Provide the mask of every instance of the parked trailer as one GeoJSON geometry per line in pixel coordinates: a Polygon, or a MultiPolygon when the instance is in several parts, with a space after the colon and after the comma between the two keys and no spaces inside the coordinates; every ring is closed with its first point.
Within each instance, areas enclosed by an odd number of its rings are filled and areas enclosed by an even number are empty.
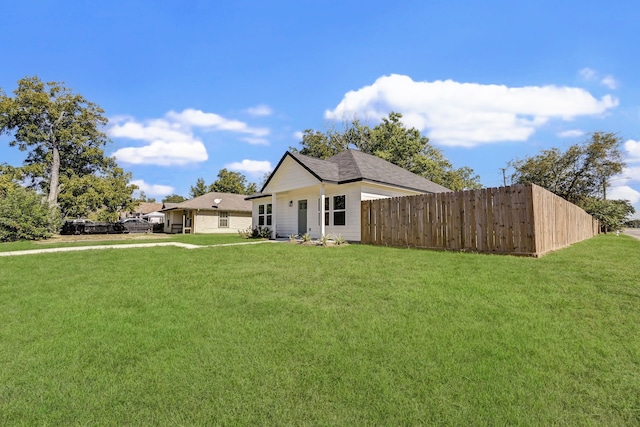
{"type": "Polygon", "coordinates": [[[117,234],[128,233],[128,231],[121,223],[101,222],[96,222],[84,219],[77,219],[75,220],[69,220],[65,221],[60,234],[67,235],[94,234],[117,234]]]}

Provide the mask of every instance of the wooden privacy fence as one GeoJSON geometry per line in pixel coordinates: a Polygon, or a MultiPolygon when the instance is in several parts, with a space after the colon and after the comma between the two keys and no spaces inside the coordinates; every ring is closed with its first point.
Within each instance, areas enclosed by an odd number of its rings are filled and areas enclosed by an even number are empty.
{"type": "Polygon", "coordinates": [[[505,187],[400,197],[365,201],[361,202],[361,242],[367,244],[467,251],[475,252],[539,256],[593,236],[599,233],[599,222],[583,210],[539,186],[530,184],[505,187]]]}

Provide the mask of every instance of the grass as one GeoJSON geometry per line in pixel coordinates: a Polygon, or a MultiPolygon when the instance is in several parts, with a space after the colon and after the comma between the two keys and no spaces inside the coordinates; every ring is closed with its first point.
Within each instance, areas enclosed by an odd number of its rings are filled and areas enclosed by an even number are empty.
{"type": "Polygon", "coordinates": [[[241,237],[236,233],[228,234],[199,234],[195,235],[187,234],[161,234],[124,234],[102,235],[62,236],[57,235],[48,240],[36,241],[22,241],[6,243],[0,243],[0,252],[4,252],[35,249],[42,249],[74,246],[113,245],[137,243],[178,242],[188,243],[198,245],[208,245],[245,242],[248,240],[241,237]]]}
{"type": "Polygon", "coordinates": [[[427,424],[464,425],[640,425],[640,272],[637,261],[640,243],[626,236],[600,236],[538,259],[412,250],[354,245],[330,248],[283,244],[257,245],[185,250],[169,247],[0,258],[0,425],[51,425],[205,425],[404,425],[427,424]]]}

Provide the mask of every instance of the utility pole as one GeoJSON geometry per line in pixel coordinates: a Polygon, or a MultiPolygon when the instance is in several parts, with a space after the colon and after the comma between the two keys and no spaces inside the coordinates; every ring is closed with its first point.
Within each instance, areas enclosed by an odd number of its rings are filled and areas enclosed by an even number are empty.
{"type": "Polygon", "coordinates": [[[502,170],[503,178],[503,182],[505,188],[507,186],[506,179],[506,169],[508,168],[500,168],[502,170]]]}

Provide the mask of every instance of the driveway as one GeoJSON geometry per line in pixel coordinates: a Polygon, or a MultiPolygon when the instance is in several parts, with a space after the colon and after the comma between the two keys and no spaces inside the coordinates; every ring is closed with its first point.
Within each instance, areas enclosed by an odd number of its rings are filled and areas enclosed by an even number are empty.
{"type": "Polygon", "coordinates": [[[623,232],[624,234],[629,235],[635,238],[640,240],[640,228],[626,228],[628,229],[624,229],[623,232]]]}

